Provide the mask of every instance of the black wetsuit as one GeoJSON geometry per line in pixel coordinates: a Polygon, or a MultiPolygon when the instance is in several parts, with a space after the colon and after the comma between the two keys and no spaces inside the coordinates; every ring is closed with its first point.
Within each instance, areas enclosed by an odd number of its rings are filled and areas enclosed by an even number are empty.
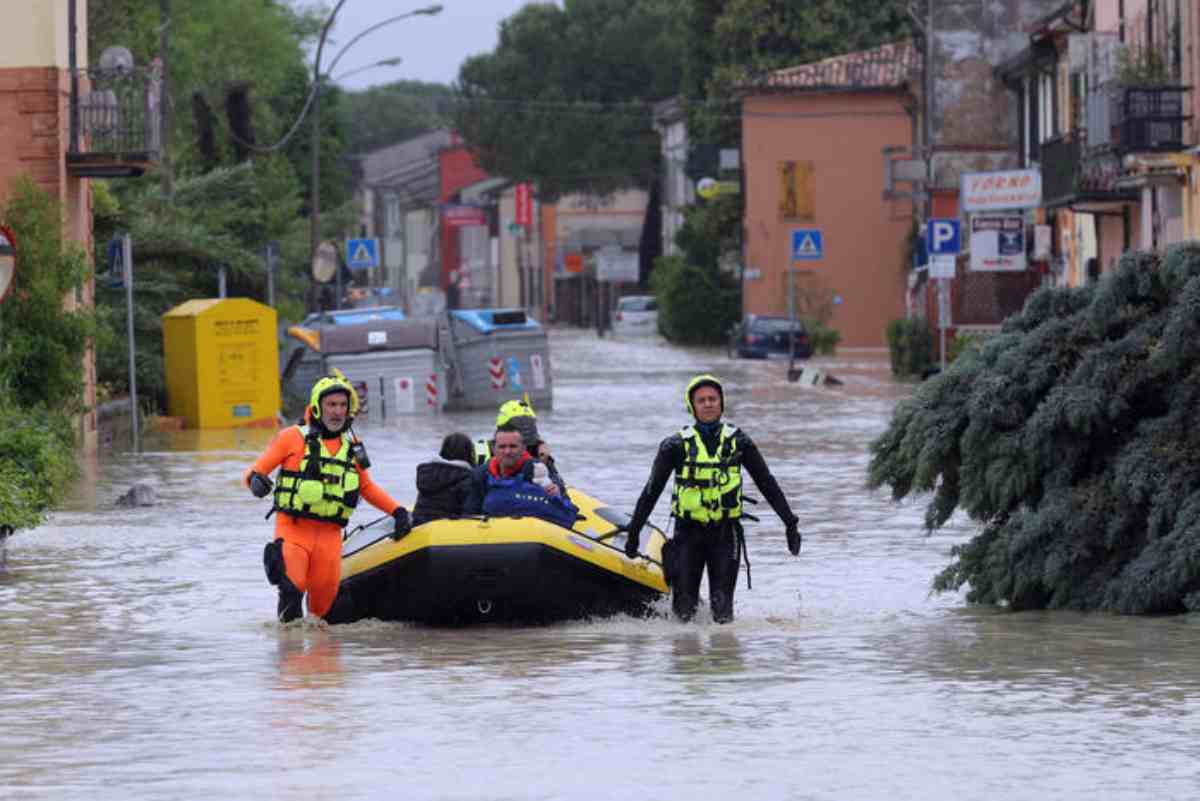
{"type": "MultiPolygon", "coordinates": [[[[701,576],[707,566],[711,610],[715,622],[730,622],[733,618],[733,603],[740,563],[739,554],[740,522],[727,520],[707,525],[676,517],[675,527],[672,587],[672,609],[680,619],[691,620],[698,604],[701,576]]],[[[672,477],[686,458],[683,437],[678,433],[662,440],[650,476],[637,502],[629,528],[638,535],[654,508],[668,479],[672,477]]],[[[736,445],[733,460],[742,467],[744,481],[747,472],[766,500],[787,527],[798,520],[752,439],[739,428],[735,435],[736,445]]],[[[719,427],[711,436],[702,435],[706,449],[711,453],[718,451],[719,427]]]]}

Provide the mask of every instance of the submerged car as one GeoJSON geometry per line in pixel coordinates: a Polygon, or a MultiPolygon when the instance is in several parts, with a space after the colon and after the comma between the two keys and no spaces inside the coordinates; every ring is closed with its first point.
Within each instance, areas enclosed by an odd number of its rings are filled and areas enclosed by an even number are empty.
{"type": "Polygon", "coordinates": [[[658,311],[657,302],[654,296],[642,295],[633,295],[620,298],[613,313],[612,324],[612,330],[615,335],[648,334],[656,334],[658,329],[658,311]]]}
{"type": "Polygon", "coordinates": [[[750,358],[789,357],[789,343],[792,354],[797,358],[809,358],[812,354],[812,347],[807,330],[801,321],[788,318],[756,315],[748,315],[731,330],[728,351],[730,358],[750,358]]]}

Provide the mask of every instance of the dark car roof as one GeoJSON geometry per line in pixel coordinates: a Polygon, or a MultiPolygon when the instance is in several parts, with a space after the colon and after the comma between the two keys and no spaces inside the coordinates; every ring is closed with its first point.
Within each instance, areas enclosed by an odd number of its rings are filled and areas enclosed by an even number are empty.
{"type": "MultiPolygon", "coordinates": [[[[781,326],[782,327],[793,321],[789,318],[784,316],[778,316],[756,315],[751,314],[746,316],[746,323],[762,323],[781,326]]],[[[793,322],[799,328],[803,328],[804,326],[802,321],[798,319],[793,322]]]]}

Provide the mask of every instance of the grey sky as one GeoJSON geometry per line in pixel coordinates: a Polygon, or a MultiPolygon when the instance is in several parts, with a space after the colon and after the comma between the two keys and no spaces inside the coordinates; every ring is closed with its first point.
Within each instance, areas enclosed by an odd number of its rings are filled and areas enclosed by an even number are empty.
{"type": "MultiPolygon", "coordinates": [[[[456,79],[460,63],[471,55],[491,51],[496,46],[500,22],[527,4],[531,0],[441,0],[442,12],[436,16],[417,16],[387,25],[368,35],[347,50],[336,70],[339,75],[378,61],[399,56],[404,61],[396,67],[379,67],[359,72],[339,82],[345,89],[358,89],[399,80],[415,80],[449,83],[456,79]]],[[[375,24],[411,10],[432,5],[435,0],[347,0],[338,13],[330,38],[336,41],[326,43],[326,52],[331,56],[358,34],[375,24]]]]}

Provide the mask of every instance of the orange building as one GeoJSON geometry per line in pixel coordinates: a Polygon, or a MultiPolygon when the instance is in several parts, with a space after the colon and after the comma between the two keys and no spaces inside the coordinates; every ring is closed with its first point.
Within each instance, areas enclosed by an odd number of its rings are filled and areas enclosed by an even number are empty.
{"type": "Polygon", "coordinates": [[[787,315],[793,302],[801,314],[818,303],[832,303],[830,326],[840,332],[842,347],[886,347],[886,325],[905,314],[908,236],[913,224],[912,199],[884,192],[886,161],[896,148],[911,150],[915,137],[913,84],[920,76],[920,56],[909,43],[898,43],[770,73],[743,93],[742,114],[745,187],[745,254],[743,274],[743,313],[787,315]]]}

